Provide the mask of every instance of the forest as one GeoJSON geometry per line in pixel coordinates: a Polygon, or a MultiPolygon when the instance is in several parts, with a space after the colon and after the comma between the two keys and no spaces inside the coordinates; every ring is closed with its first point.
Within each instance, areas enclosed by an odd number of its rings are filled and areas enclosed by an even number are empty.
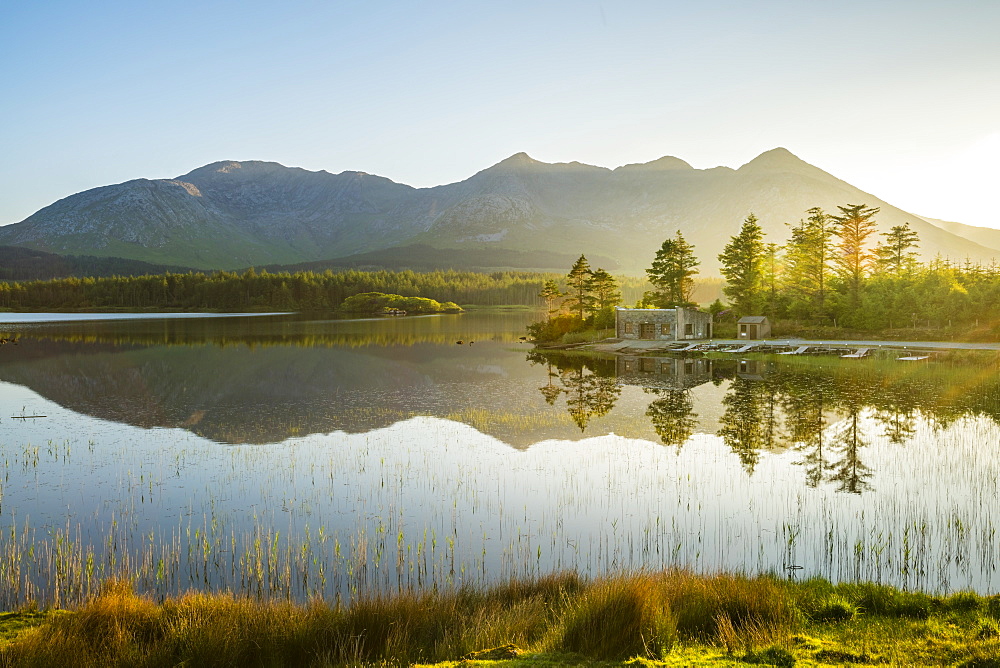
{"type": "MultiPolygon", "coordinates": [[[[539,294],[545,281],[557,279],[558,275],[533,272],[502,272],[486,273],[450,270],[426,272],[402,271],[310,271],[272,273],[250,269],[244,272],[186,273],[169,273],[154,275],[75,278],[0,283],[0,309],[25,311],[49,309],[73,310],[122,308],[132,309],[248,311],[261,310],[285,311],[336,310],[349,297],[368,292],[376,292],[431,299],[463,305],[540,307],[544,302],[539,294]]],[[[644,277],[622,277],[617,280],[621,289],[629,299],[638,299],[648,286],[644,277]]],[[[706,295],[717,295],[721,281],[708,280],[701,283],[706,295]]]]}
{"type": "MultiPolygon", "coordinates": [[[[787,332],[810,327],[889,333],[895,330],[935,330],[939,333],[993,340],[1000,334],[1000,267],[938,257],[928,262],[919,262],[919,236],[905,223],[877,235],[878,208],[849,204],[832,215],[815,206],[804,213],[808,216],[790,227],[790,238],[782,245],[768,241],[755,215],[749,213],[737,235],[732,236],[718,257],[724,280],[722,291],[726,299],[700,305],[715,315],[717,322],[731,322],[744,315],[767,315],[787,332]]],[[[592,270],[585,256],[581,256],[561,281],[546,281],[541,294],[547,305],[547,318],[530,328],[538,340],[554,340],[575,331],[613,327],[615,306],[632,303],[619,291],[614,278],[601,269],[592,270]]],[[[694,289],[700,261],[695,250],[679,231],[665,240],[646,272],[651,288],[634,304],[641,308],[698,307],[694,289]]]]}
{"type": "Polygon", "coordinates": [[[484,305],[535,304],[544,274],[499,272],[491,274],[458,271],[414,272],[366,271],[273,273],[250,269],[242,273],[226,272],[204,273],[197,272],[99,278],[68,278],[52,280],[0,283],[0,308],[15,310],[113,308],[199,310],[335,310],[349,297],[363,293],[376,292],[434,299],[441,302],[484,305]]]}

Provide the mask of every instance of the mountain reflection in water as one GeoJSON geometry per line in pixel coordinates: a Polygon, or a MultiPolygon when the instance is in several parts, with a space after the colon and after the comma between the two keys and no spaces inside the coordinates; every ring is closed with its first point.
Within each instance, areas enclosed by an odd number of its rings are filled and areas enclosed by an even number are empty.
{"type": "Polygon", "coordinates": [[[0,347],[0,380],[22,385],[73,411],[136,427],[180,427],[219,443],[272,443],[313,433],[368,432],[420,414],[460,421],[520,449],[550,438],[571,440],[610,433],[656,441],[680,450],[694,433],[716,434],[750,475],[764,453],[795,452],[807,486],[833,485],[842,492],[861,493],[871,488],[872,468],[864,453],[874,437],[902,446],[913,436],[919,417],[943,428],[963,416],[984,416],[996,422],[1000,413],[1000,382],[972,367],[845,361],[834,358],[761,359],[654,357],[599,357],[533,350],[518,340],[532,314],[469,313],[464,315],[398,319],[336,320],[304,316],[47,324],[8,332],[20,345],[0,347]]]}

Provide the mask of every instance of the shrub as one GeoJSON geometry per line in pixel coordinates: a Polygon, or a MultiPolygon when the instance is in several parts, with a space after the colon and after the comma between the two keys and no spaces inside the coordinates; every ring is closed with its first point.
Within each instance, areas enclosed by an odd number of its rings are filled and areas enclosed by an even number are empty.
{"type": "Polygon", "coordinates": [[[583,323],[573,315],[561,315],[552,318],[546,321],[541,321],[530,324],[527,328],[529,335],[534,341],[541,342],[552,342],[561,340],[564,335],[570,332],[578,331],[583,328],[583,323]]]}
{"type": "Polygon", "coordinates": [[[840,595],[833,595],[824,602],[811,616],[814,620],[822,622],[837,622],[846,621],[854,618],[857,613],[857,608],[851,603],[840,595]]]}

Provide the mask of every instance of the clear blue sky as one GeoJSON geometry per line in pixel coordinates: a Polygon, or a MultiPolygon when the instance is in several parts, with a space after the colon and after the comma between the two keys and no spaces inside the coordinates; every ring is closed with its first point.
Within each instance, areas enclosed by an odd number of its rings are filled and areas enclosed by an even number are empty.
{"type": "Polygon", "coordinates": [[[216,160],[270,160],[314,170],[361,170],[419,187],[458,181],[520,150],[547,162],[577,161],[610,167],[675,155],[698,167],[737,166],[778,145],[909,212],[1000,228],[993,192],[1000,182],[1000,4],[997,0],[821,2],[530,1],[480,2],[184,1],[0,1],[0,224],[16,222],[53,201],[81,190],[140,177],[171,178],[216,160]]]}

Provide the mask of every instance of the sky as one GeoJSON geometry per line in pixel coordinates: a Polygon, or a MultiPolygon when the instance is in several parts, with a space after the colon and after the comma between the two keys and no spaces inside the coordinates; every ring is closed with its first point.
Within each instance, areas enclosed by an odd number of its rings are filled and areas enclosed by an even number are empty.
{"type": "Polygon", "coordinates": [[[624,0],[605,1],[405,2],[306,0],[155,2],[148,0],[0,0],[0,224],[14,223],[56,200],[86,189],[138,178],[172,178],[218,160],[266,160],[312,170],[369,172],[420,188],[459,181],[521,150],[544,163],[577,161],[611,168],[674,154],[698,168],[742,165],[768,149],[783,146],[804,160],[908,212],[970,224],[1000,228],[1000,215],[993,201],[1000,179],[1000,4],[994,0],[824,2],[624,0]]]}

